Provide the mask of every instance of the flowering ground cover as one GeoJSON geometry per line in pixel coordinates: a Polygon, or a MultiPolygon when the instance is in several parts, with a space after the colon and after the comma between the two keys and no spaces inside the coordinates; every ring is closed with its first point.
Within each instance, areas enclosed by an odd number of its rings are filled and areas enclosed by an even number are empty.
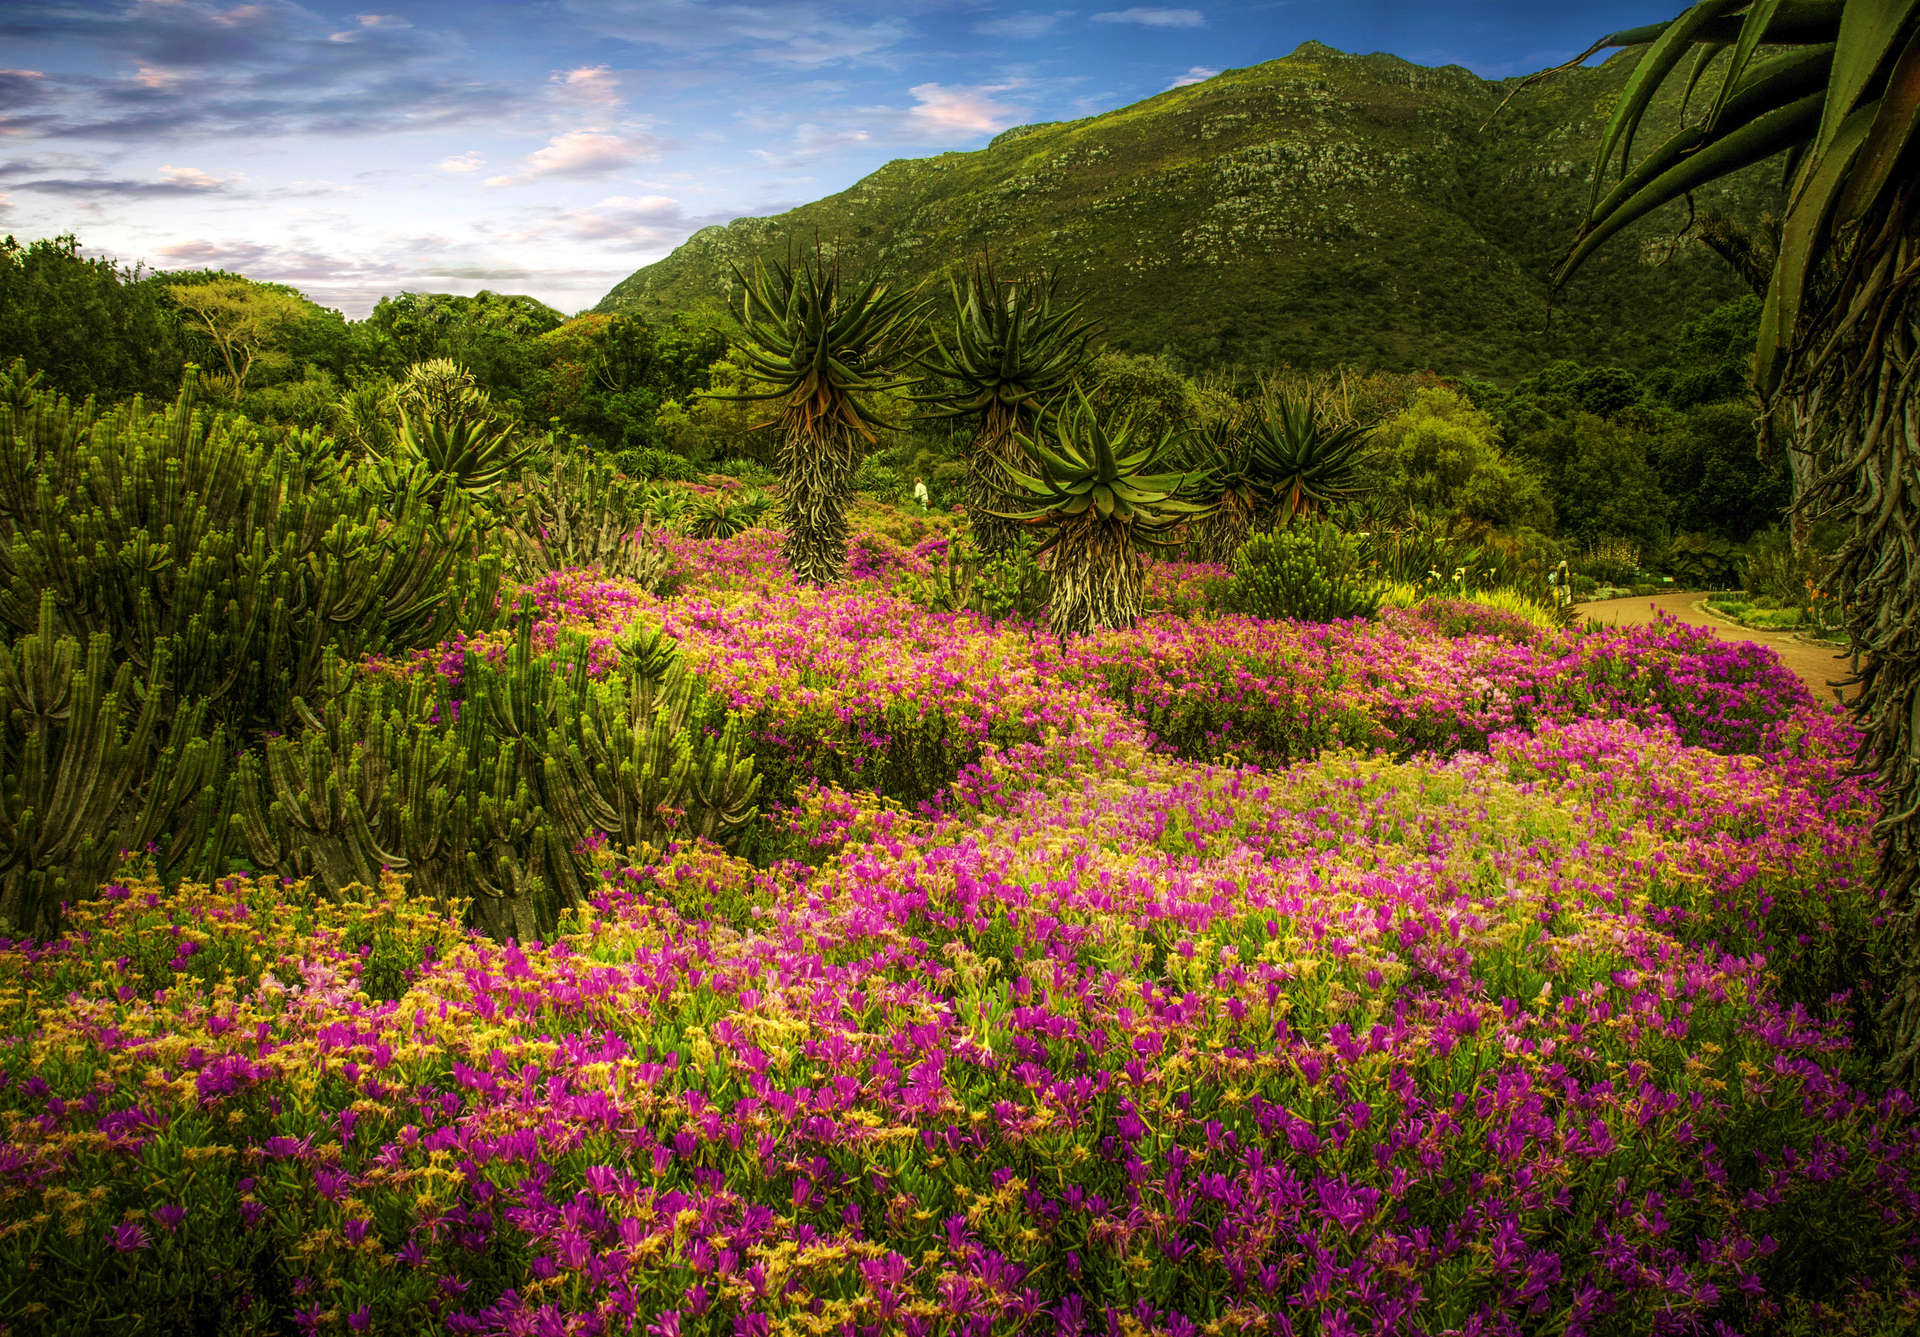
{"type": "MultiPolygon", "coordinates": [[[[343,905],[257,878],[167,890],[129,870],[49,945],[0,950],[0,1309],[14,1331],[604,1333],[1894,1333],[1920,1326],[1920,1124],[1906,1095],[1879,1089],[1863,1056],[1878,904],[1867,882],[1873,802],[1847,768],[1851,734],[1775,664],[1668,627],[1562,636],[1445,606],[1322,628],[1173,613],[1064,647],[1025,625],[917,608],[890,581],[930,536],[870,530],[868,575],[840,592],[794,588],[756,536],[684,547],[676,592],[656,598],[580,572],[532,591],[543,637],[581,628],[610,672],[630,634],[664,627],[719,706],[745,716],[775,794],[749,862],[688,842],[647,863],[607,854],[603,890],[548,944],[500,944],[459,931],[395,880],[343,905]]],[[[405,671],[459,673],[451,651],[405,671]]]]}

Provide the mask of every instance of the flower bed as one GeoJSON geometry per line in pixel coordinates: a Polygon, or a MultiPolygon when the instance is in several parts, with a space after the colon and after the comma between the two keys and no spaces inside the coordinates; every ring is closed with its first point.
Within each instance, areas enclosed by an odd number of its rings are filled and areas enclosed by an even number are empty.
{"type": "Polygon", "coordinates": [[[170,892],[134,876],[74,910],[63,940],[0,950],[0,1318],[18,1332],[887,1333],[1868,1333],[1920,1326],[1920,1120],[1859,1053],[1881,907],[1867,882],[1873,802],[1847,766],[1853,736],[1773,664],[1665,627],[1594,636],[1448,627],[1411,613],[1325,628],[1169,615],[1064,648],[1019,626],[926,612],[869,582],[821,594],[736,556],[761,539],[713,545],[684,593],[662,600],[574,574],[537,589],[544,628],[586,627],[610,657],[631,632],[663,626],[712,694],[749,717],[791,803],[768,815],[761,867],[696,844],[640,868],[610,860],[600,896],[551,944],[503,945],[459,932],[392,881],[365,901],[334,905],[262,878],[170,892]]]}

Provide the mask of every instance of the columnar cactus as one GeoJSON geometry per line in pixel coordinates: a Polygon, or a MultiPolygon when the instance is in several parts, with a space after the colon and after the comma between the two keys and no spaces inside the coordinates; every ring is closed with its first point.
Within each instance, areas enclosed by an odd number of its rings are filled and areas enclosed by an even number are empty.
{"type": "Polygon", "coordinates": [[[656,591],[668,575],[671,560],[646,523],[647,506],[644,485],[622,477],[613,468],[576,449],[557,450],[545,475],[523,482],[506,508],[511,520],[501,534],[515,577],[528,581],[552,571],[588,566],[656,591]]]}
{"type": "Polygon", "coordinates": [[[223,745],[219,730],[203,738],[205,708],[196,702],[178,715],[172,744],[159,743],[159,722],[173,706],[165,687],[167,649],[163,641],[143,677],[124,662],[114,665],[110,639],[103,632],[92,637],[82,660],[78,640],[58,633],[52,591],[42,597],[36,629],[10,646],[0,642],[0,936],[48,936],[58,931],[61,903],[91,893],[112,871],[122,851],[149,852],[162,874],[216,872],[224,862],[224,816],[231,788],[220,780],[223,745]]]}
{"type": "Polygon", "coordinates": [[[560,911],[589,895],[597,877],[590,846],[641,847],[692,834],[733,844],[756,816],[759,779],[734,718],[710,734],[696,686],[659,634],[630,643],[619,667],[600,682],[588,677],[587,643],[577,638],[552,657],[534,652],[524,616],[521,634],[498,666],[478,651],[466,657],[457,700],[443,679],[362,682],[336,695],[321,711],[299,707],[306,727],[299,735],[266,740],[264,761],[249,756],[242,761],[240,827],[256,860],[289,876],[316,876],[336,896],[355,884],[376,885],[383,867],[409,871],[416,889],[449,904],[469,901],[476,925],[497,936],[529,938],[552,931],[560,911]]]}
{"type": "Polygon", "coordinates": [[[352,658],[428,646],[493,617],[499,574],[496,560],[471,558],[478,524],[458,498],[435,507],[421,479],[390,493],[370,469],[346,466],[320,437],[267,445],[244,419],[201,413],[191,370],[176,402],[157,412],[137,400],[103,415],[36,390],[0,397],[0,625],[32,630],[43,593],[56,593],[59,627],[78,636],[108,635],[115,659],[146,673],[162,640],[170,643],[170,688],[183,700],[205,699],[211,716],[246,733],[286,727],[294,698],[313,699],[329,646],[352,658]]]}

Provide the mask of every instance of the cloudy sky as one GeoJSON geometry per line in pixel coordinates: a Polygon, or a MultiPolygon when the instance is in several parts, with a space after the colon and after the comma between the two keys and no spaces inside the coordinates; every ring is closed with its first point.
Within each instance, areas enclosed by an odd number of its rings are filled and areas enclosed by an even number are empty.
{"type": "Polygon", "coordinates": [[[1528,71],[1573,55],[1604,30],[1669,16],[1681,0],[1587,4],[1195,0],[1195,8],[1101,2],[1078,9],[922,0],[559,0],[435,3],[154,0],[0,0],[0,231],[25,239],[74,232],[89,252],[160,268],[221,267],[291,284],[356,318],[398,290],[528,292],[570,313],[594,303],[618,278],[665,254],[701,225],[778,210],[843,189],[890,159],[979,147],[1010,125],[1096,114],[1216,72],[1280,57],[1308,38],[1353,51],[1387,50],[1426,64],[1459,63],[1492,78],[1528,71]]]}

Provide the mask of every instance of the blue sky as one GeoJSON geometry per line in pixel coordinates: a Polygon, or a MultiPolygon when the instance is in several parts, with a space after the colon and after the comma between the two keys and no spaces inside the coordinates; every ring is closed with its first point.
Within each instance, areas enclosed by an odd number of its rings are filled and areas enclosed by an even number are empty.
{"type": "Polygon", "coordinates": [[[1074,7],[912,0],[770,3],[694,0],[541,0],[537,3],[293,3],[289,0],[0,0],[0,229],[23,239],[74,231],[90,252],[160,268],[221,267],[289,283],[357,318],[382,294],[411,290],[527,292],[572,313],[706,224],[776,211],[841,190],[890,159],[979,147],[1007,126],[1096,114],[1222,70],[1275,59],[1310,38],[1347,51],[1389,51],[1423,64],[1457,63],[1495,79],[1568,59],[1604,31],[1670,16],[1682,3],[1342,3],[1338,0],[1146,5],[1110,0],[1074,7]]]}

